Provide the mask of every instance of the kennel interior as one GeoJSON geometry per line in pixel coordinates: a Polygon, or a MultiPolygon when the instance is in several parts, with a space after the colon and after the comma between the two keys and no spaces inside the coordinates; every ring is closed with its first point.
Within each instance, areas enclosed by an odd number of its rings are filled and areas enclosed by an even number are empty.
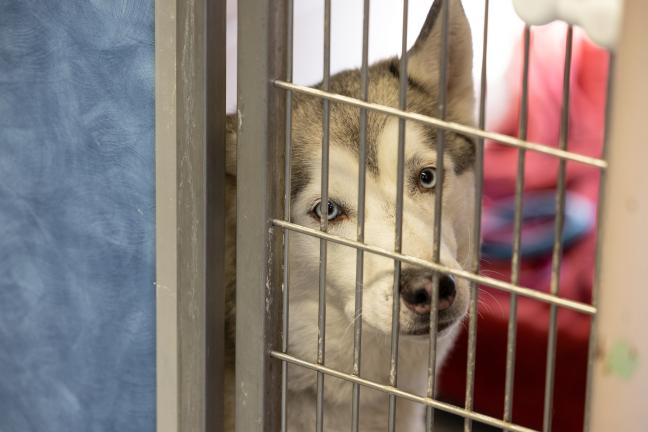
{"type": "MultiPolygon", "coordinates": [[[[368,102],[366,90],[371,25],[370,10],[377,4],[364,0],[355,25],[362,30],[360,41],[346,41],[362,49],[356,65],[361,66],[363,92],[358,99],[332,93],[326,88],[331,74],[332,8],[360,8],[326,0],[319,7],[322,36],[322,58],[321,88],[315,89],[294,81],[294,72],[299,69],[294,36],[299,25],[298,2],[285,1],[259,8],[257,2],[240,1],[238,7],[238,113],[243,119],[238,138],[238,176],[251,182],[238,182],[238,221],[245,220],[245,228],[238,231],[237,303],[250,306],[238,310],[237,347],[237,427],[241,430],[285,430],[287,366],[308,368],[317,374],[317,418],[312,430],[323,431],[326,415],[321,400],[327,376],[345,379],[354,385],[350,430],[357,430],[359,392],[365,387],[389,393],[389,421],[384,430],[394,430],[394,398],[405,398],[427,406],[427,431],[435,428],[434,416],[450,414],[463,419],[458,427],[466,431],[487,426],[503,430],[605,430],[614,414],[592,410],[606,400],[615,360],[604,360],[606,348],[633,370],[625,385],[639,386],[640,377],[634,375],[638,347],[610,341],[610,320],[605,311],[612,291],[613,254],[605,241],[616,228],[609,202],[615,195],[615,171],[611,166],[621,148],[610,145],[625,132],[615,121],[627,121],[631,114],[611,110],[612,98],[623,98],[614,82],[638,55],[622,53],[633,37],[631,10],[643,7],[637,2],[626,2],[618,55],[592,43],[579,27],[565,23],[548,26],[522,25],[506,79],[513,90],[497,122],[490,122],[488,106],[494,104],[487,79],[488,61],[499,48],[489,42],[489,23],[503,24],[492,16],[493,2],[463,2],[467,10],[481,10],[481,26],[473,27],[479,70],[477,127],[444,121],[443,99],[436,117],[409,112],[403,97],[398,109],[368,102]],[[368,110],[393,115],[403,122],[412,121],[475,137],[477,143],[475,235],[485,238],[481,248],[473,251],[481,265],[469,271],[457,271],[433,261],[427,263],[400,253],[398,244],[390,251],[363,242],[363,216],[359,215],[357,238],[343,238],[326,232],[326,223],[319,231],[297,225],[290,219],[291,99],[296,92],[323,101],[322,172],[328,171],[327,114],[332,103],[356,106],[365,122],[368,110]],[[354,320],[354,361],[352,374],[327,367],[324,357],[326,302],[326,254],[328,241],[356,249],[361,264],[363,254],[377,254],[468,280],[471,284],[471,306],[464,336],[436,384],[434,376],[434,362],[430,362],[427,397],[405,393],[396,387],[398,355],[392,354],[390,382],[373,382],[363,378],[359,366],[362,320],[354,320]],[[319,329],[317,362],[309,362],[288,352],[288,301],[290,294],[286,241],[288,235],[308,235],[320,239],[319,329]]],[[[389,19],[402,22],[399,57],[401,71],[406,70],[408,8],[423,8],[404,1],[389,19]]],[[[362,289],[356,289],[356,317],[361,315],[362,289]]],[[[397,352],[398,331],[392,331],[392,353],[397,352]]],[[[629,430],[643,430],[637,418],[629,423],[629,430]]],[[[328,179],[323,178],[322,196],[327,197],[328,179]]],[[[434,358],[434,335],[430,341],[430,357],[434,358]]],[[[443,140],[438,140],[437,153],[443,153],[443,140]]],[[[605,25],[614,26],[613,13],[605,25]]],[[[359,191],[365,181],[360,170],[359,191]]]]}
{"type": "MultiPolygon", "coordinates": [[[[337,376],[362,395],[370,388],[385,395],[385,414],[390,412],[389,400],[411,399],[434,414],[434,430],[589,430],[597,432],[648,430],[648,413],[645,409],[647,348],[644,280],[647,204],[645,103],[647,99],[646,1],[562,0],[463,0],[473,32],[477,110],[475,126],[449,123],[440,115],[419,116],[406,105],[389,108],[310,87],[330,74],[404,52],[418,32],[432,0],[329,0],[133,0],[88,2],[3,0],[0,9],[0,431],[222,431],[225,396],[236,397],[238,431],[282,431],[287,368],[306,370],[325,387],[337,376]],[[341,104],[361,114],[384,113],[397,121],[426,123],[440,131],[458,131],[475,139],[480,155],[475,169],[483,174],[480,214],[468,214],[482,238],[479,267],[460,272],[395,252],[397,247],[380,248],[360,237],[341,238],[318,229],[305,229],[290,219],[286,168],[291,156],[289,114],[296,95],[329,107],[341,104]],[[285,307],[292,288],[284,283],[285,236],[310,238],[325,251],[341,246],[357,257],[379,255],[388,262],[419,265],[472,283],[472,312],[456,347],[427,394],[410,395],[388,381],[372,382],[359,370],[334,370],[325,358],[309,362],[289,350],[285,307]],[[226,229],[225,162],[226,112],[239,111],[238,337],[235,394],[224,395],[224,294],[226,229]],[[404,6],[409,10],[407,40],[402,37],[404,6]],[[555,16],[566,22],[543,25],[555,16]],[[238,41],[238,60],[230,46],[238,41]],[[524,6],[537,6],[525,15],[524,6]]],[[[309,430],[323,429],[334,413],[322,408],[309,430]]],[[[349,329],[357,341],[369,339],[358,319],[349,329]]],[[[313,292],[331,297],[315,277],[313,292]]],[[[351,396],[347,411],[364,416],[351,396]]],[[[349,344],[348,352],[360,356],[359,344],[349,344]]],[[[320,323],[327,315],[322,301],[320,323]]]]}

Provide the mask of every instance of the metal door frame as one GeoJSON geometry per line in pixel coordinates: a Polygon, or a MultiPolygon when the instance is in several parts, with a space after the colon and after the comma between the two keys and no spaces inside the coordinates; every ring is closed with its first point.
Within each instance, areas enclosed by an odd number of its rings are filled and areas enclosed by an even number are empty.
{"type": "Polygon", "coordinates": [[[273,87],[273,80],[287,77],[286,42],[289,11],[287,0],[240,0],[238,6],[238,52],[245,55],[238,55],[238,119],[237,168],[237,222],[245,224],[245,229],[237,229],[237,264],[236,371],[236,428],[242,431],[279,430],[280,415],[281,364],[269,358],[269,351],[280,348],[282,337],[282,271],[281,262],[282,240],[281,231],[272,229],[272,219],[283,216],[284,204],[282,198],[289,192],[284,189],[284,171],[275,167],[284,167],[284,155],[285,129],[275,126],[284,124],[285,108],[284,93],[273,87]]]}
{"type": "Polygon", "coordinates": [[[224,282],[225,134],[225,56],[226,2],[201,0],[155,0],[155,33],[156,175],[156,274],[157,430],[161,432],[196,431],[221,431],[223,427],[224,282]]]}

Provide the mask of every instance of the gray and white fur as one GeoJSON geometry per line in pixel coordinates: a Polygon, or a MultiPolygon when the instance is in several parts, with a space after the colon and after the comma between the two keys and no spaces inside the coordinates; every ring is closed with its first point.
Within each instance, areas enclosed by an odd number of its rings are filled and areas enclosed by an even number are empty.
{"type": "MultiPolygon", "coordinates": [[[[406,121],[402,253],[427,260],[432,260],[435,191],[436,141],[438,130],[412,121],[406,121]]],[[[474,199],[474,142],[468,137],[446,132],[446,141],[440,261],[445,265],[457,269],[472,269],[471,251],[477,239],[471,237],[474,199]]],[[[398,118],[369,111],[367,125],[367,155],[365,243],[393,251],[395,236],[398,118]]],[[[320,99],[294,93],[292,132],[292,222],[318,230],[320,224],[319,215],[327,213],[327,205],[319,207],[322,131],[322,103],[320,99]]],[[[330,233],[355,240],[357,227],[359,128],[359,108],[333,102],[330,106],[330,164],[329,198],[332,208],[328,228],[330,233]]],[[[364,253],[362,362],[361,377],[385,384],[389,382],[394,260],[364,253]]],[[[400,331],[398,388],[425,397],[429,339],[429,297],[431,272],[403,263],[401,283],[400,331]]],[[[295,234],[290,236],[290,354],[314,363],[317,350],[319,239],[295,234]]],[[[346,372],[352,371],[356,267],[356,250],[329,242],[328,249],[326,343],[326,366],[346,372]]],[[[417,40],[408,53],[407,109],[436,117],[442,25],[440,13],[442,0],[435,0],[417,40]]],[[[474,123],[474,100],[472,76],[472,52],[470,28],[459,0],[447,0],[449,9],[449,37],[447,97],[447,120],[470,125],[474,123]]],[[[233,431],[234,395],[234,333],[236,149],[236,121],[232,116],[228,120],[227,310],[228,352],[226,418],[228,431],[233,431]]],[[[439,329],[437,351],[437,371],[443,363],[455,339],[468,307],[469,291],[467,280],[443,278],[442,284],[450,285],[451,292],[440,293],[439,329]]],[[[316,377],[314,371],[288,366],[288,431],[304,432],[315,429],[316,377]]],[[[324,431],[350,430],[352,383],[326,376],[324,390],[324,431]]],[[[399,107],[399,59],[393,58],[373,64],[369,70],[369,101],[391,107],[399,107]]],[[[360,394],[360,431],[387,430],[389,395],[362,387],[360,394]]],[[[416,432],[424,430],[424,406],[399,399],[397,403],[397,431],[416,432]]],[[[361,94],[360,70],[349,70],[337,74],[330,79],[330,92],[358,98],[361,94]]]]}

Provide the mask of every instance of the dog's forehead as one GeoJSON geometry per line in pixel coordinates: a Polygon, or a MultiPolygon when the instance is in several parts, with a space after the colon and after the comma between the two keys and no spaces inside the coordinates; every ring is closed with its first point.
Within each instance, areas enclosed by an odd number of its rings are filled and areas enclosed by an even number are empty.
{"type": "MultiPolygon", "coordinates": [[[[323,131],[322,100],[308,95],[294,94],[292,127],[293,141],[293,173],[303,176],[294,183],[293,196],[297,193],[300,186],[308,181],[307,169],[320,162],[323,131]]],[[[357,158],[360,142],[360,108],[347,104],[330,101],[329,142],[331,146],[339,146],[349,149],[357,158]]],[[[370,102],[394,108],[399,107],[399,83],[398,60],[394,58],[377,63],[369,68],[368,98],[370,102]]],[[[367,169],[370,175],[378,176],[382,162],[379,158],[381,153],[379,146],[384,145],[385,141],[381,139],[386,127],[395,117],[375,111],[367,110],[366,135],[367,169]]],[[[434,117],[436,113],[436,92],[425,88],[418,83],[408,79],[407,94],[407,110],[434,117]]],[[[447,153],[453,160],[457,174],[470,167],[474,159],[474,144],[468,139],[447,133],[447,153]]],[[[361,77],[359,69],[339,73],[331,78],[329,92],[356,98],[361,98],[361,77]]],[[[451,101],[448,105],[448,118],[470,124],[471,106],[451,101]]],[[[416,129],[420,131],[419,140],[429,148],[434,149],[437,131],[435,128],[418,123],[416,129]]]]}
{"type": "MultiPolygon", "coordinates": [[[[323,102],[319,99],[303,95],[296,95],[293,111],[293,134],[295,147],[301,147],[305,155],[317,155],[322,142],[322,133],[323,129],[322,116],[323,102]]],[[[339,145],[347,148],[357,155],[359,151],[360,139],[360,108],[351,105],[330,101],[329,142],[333,145],[339,145]]],[[[370,67],[368,91],[370,102],[393,107],[398,107],[398,82],[383,63],[370,67]]],[[[373,111],[367,111],[366,135],[367,167],[370,172],[377,173],[378,169],[376,145],[379,137],[388,119],[387,115],[373,111]]],[[[361,98],[361,79],[359,70],[352,70],[339,73],[331,78],[329,92],[356,98],[361,98]]]]}

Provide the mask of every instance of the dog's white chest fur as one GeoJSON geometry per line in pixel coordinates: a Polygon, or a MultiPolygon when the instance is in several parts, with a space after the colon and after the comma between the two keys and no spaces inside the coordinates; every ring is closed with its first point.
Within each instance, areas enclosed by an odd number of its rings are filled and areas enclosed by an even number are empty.
{"type": "MultiPolygon", "coordinates": [[[[310,369],[288,365],[288,423],[290,432],[314,430],[316,419],[316,373],[310,369]]],[[[420,396],[426,396],[429,336],[400,336],[397,382],[398,389],[420,396]]],[[[352,383],[326,375],[324,381],[324,430],[328,432],[350,430],[352,418],[352,383]]],[[[353,359],[353,327],[336,325],[343,317],[343,313],[334,305],[327,308],[327,333],[325,365],[330,368],[351,373],[353,359]]],[[[365,326],[362,342],[361,377],[388,386],[391,354],[389,336],[365,326]]],[[[306,341],[316,341],[317,329],[316,322],[317,303],[305,301],[290,306],[294,324],[290,326],[292,341],[290,350],[293,355],[316,362],[316,347],[314,343],[306,344],[306,341]]],[[[360,386],[360,431],[372,431],[387,430],[389,411],[389,397],[386,393],[360,386]]],[[[425,407],[420,404],[397,398],[396,421],[398,431],[415,432],[424,431],[425,407]]],[[[437,367],[443,363],[456,336],[457,327],[447,330],[437,339],[437,367]]]]}

